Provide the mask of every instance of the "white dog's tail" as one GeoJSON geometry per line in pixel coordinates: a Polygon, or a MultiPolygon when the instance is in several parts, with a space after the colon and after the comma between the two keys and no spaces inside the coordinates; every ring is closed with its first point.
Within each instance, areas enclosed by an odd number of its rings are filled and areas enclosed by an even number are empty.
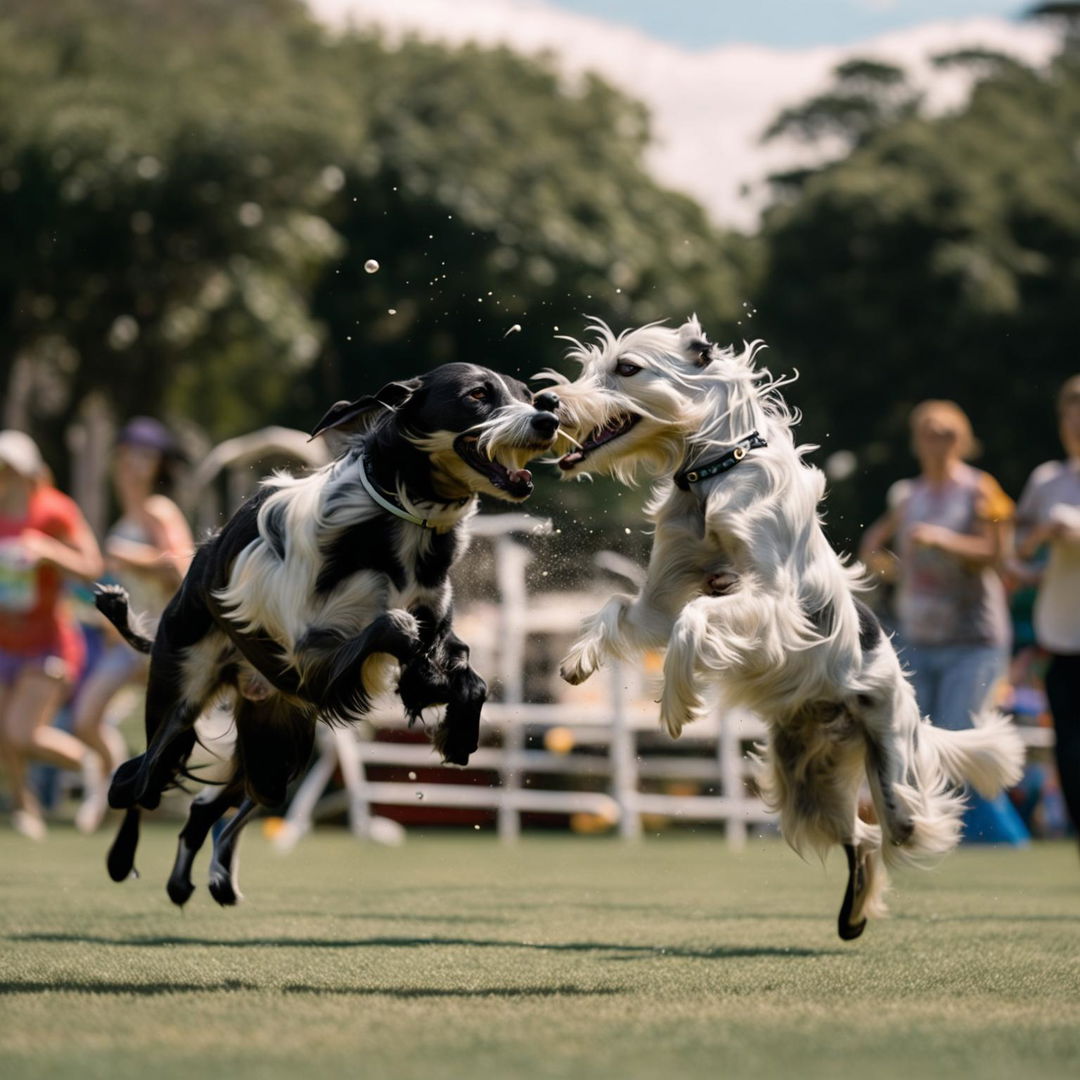
{"type": "MultiPolygon", "coordinates": [[[[969,784],[989,798],[1020,779],[1025,753],[1023,743],[1011,722],[996,710],[987,710],[974,718],[975,726],[964,730],[952,730],[936,727],[920,716],[913,689],[905,678],[896,699],[893,751],[900,757],[892,789],[899,803],[900,828],[887,838],[883,853],[888,862],[919,861],[949,852],[959,842],[964,804],[962,785],[969,784]]],[[[887,821],[890,815],[877,785],[871,782],[879,812],[887,821]]]]}
{"type": "Polygon", "coordinates": [[[1021,778],[1026,749],[1015,727],[1008,718],[992,708],[974,717],[974,727],[962,730],[948,730],[925,723],[919,727],[919,741],[927,744],[936,755],[944,772],[956,783],[967,782],[988,799],[996,796],[1002,789],[1014,785],[1021,778]]]}

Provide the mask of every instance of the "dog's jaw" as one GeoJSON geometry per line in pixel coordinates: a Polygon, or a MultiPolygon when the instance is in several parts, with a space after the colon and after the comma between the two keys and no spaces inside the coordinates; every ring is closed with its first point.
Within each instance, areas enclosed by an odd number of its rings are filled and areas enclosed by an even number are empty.
{"type": "MultiPolygon", "coordinates": [[[[479,436],[467,433],[454,440],[454,451],[469,468],[486,480],[492,494],[513,501],[522,501],[532,494],[534,487],[532,473],[521,465],[514,463],[507,465],[496,458],[487,456],[479,447],[479,436]]],[[[522,448],[525,454],[532,457],[544,452],[549,444],[522,448]]]]}
{"type": "Polygon", "coordinates": [[[585,463],[591,455],[609,446],[626,435],[644,419],[640,414],[624,411],[598,427],[593,428],[579,446],[565,454],[558,461],[559,468],[565,473],[572,473],[585,463]]]}

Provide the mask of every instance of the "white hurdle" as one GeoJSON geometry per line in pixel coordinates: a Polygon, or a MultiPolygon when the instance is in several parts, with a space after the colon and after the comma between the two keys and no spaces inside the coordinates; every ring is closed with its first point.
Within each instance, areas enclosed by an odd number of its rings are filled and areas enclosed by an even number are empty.
{"type": "MultiPolygon", "coordinates": [[[[497,671],[500,694],[484,707],[484,732],[497,732],[499,745],[480,747],[462,774],[477,770],[497,773],[498,785],[369,781],[366,767],[431,768],[437,760],[430,744],[374,741],[372,731],[404,727],[400,704],[393,699],[378,702],[363,727],[320,730],[318,758],[294,795],[274,843],[282,850],[292,849],[320,817],[345,811],[353,835],[386,843],[401,842],[401,826],[371,812],[372,805],[412,805],[419,801],[431,806],[495,810],[499,838],[511,843],[520,836],[522,813],[584,814],[615,828],[625,840],[640,837],[645,817],[725,823],[729,844],[742,846],[750,824],[772,820],[763,803],[748,792],[744,742],[761,735],[760,725],[748,716],[718,709],[682,736],[698,756],[640,752],[639,739],[646,735],[657,742],[657,707],[643,692],[642,672],[617,663],[607,671],[607,692],[598,702],[526,702],[524,679],[527,640],[532,635],[574,636],[579,627],[581,610],[597,600],[586,596],[578,605],[529,603],[525,572],[532,555],[518,537],[550,534],[550,523],[517,513],[483,516],[473,520],[473,535],[493,542],[499,598],[497,619],[482,620],[466,635],[485,671],[497,671]],[[529,786],[529,777],[576,776],[604,784],[606,791],[550,790],[529,786]],[[528,733],[542,734],[554,728],[565,729],[574,746],[592,752],[578,753],[528,748],[528,733]],[[720,794],[679,794],[642,790],[642,781],[693,783],[718,789],[720,794]],[[345,790],[325,795],[327,784],[340,769],[345,790]]],[[[636,579],[641,570],[620,556],[602,552],[596,562],[609,571],[636,579]]]]}

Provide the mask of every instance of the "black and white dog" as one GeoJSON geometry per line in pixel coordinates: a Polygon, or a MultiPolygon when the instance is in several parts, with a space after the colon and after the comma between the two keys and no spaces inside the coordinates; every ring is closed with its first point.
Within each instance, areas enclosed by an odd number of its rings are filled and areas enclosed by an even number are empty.
{"type": "Polygon", "coordinates": [[[988,710],[969,731],[942,730],[925,721],[891,644],[857,594],[863,574],[832,551],[818,519],[825,477],[806,463],[792,436],[796,418],[778,394],[780,382],[753,364],[760,342],[737,352],[710,344],[695,318],[676,330],[654,325],[615,335],[598,323],[596,346],[578,345],[570,354],[582,364],[582,375],[572,383],[555,373],[568,452],[558,461],[565,477],[601,471],[631,482],[642,466],[662,479],[646,512],[656,528],[646,581],[639,596],[617,596],[590,619],[562,665],[564,679],[579,684],[610,656],[628,658],[644,649],[666,647],[660,721],[673,737],[702,712],[707,684],[720,684],[725,700],[756,712],[767,724],[768,740],[762,749],[761,786],[765,797],[779,813],[783,834],[797,851],[845,848],[850,877],[838,923],[842,939],[859,937],[868,916],[884,913],[885,864],[920,860],[946,852],[958,842],[963,798],[956,785],[968,782],[989,795],[1019,778],[1024,752],[1019,736],[1003,716],[988,710]],[[860,784],[868,782],[879,825],[861,820],[857,812],[860,784]]]}
{"type": "Polygon", "coordinates": [[[550,390],[534,396],[523,383],[474,364],[454,363],[411,380],[390,383],[373,396],[334,405],[314,430],[341,440],[341,453],[331,464],[308,476],[276,475],[242,506],[220,532],[200,547],[176,596],[163,615],[152,645],[133,620],[122,590],[101,590],[98,605],[135,647],[152,651],[145,716],[147,750],[118,769],[109,792],[111,806],[129,810],[109,857],[110,875],[121,881],[131,873],[138,834],[138,808],[156,808],[164,790],[177,781],[196,742],[196,719],[222,692],[234,695],[236,736],[235,775],[214,797],[197,799],[182,838],[168,893],[180,905],[191,895],[190,863],[215,820],[239,801],[240,809],[218,837],[211,866],[210,891],[220,903],[238,898],[232,872],[237,834],[254,808],[283,802],[287,785],[309,759],[316,721],[345,722],[360,717],[397,672],[397,689],[410,719],[436,704],[447,706],[433,741],[447,763],[464,765],[477,746],[486,683],[469,665],[469,648],[453,633],[449,571],[466,546],[466,520],[474,513],[480,492],[518,503],[534,489],[526,461],[549,449],[556,438],[558,398],[550,390]]]}

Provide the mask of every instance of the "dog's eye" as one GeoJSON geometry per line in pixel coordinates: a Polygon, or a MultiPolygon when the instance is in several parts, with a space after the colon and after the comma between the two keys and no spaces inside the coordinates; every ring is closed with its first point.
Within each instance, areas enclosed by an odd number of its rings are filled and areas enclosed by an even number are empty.
{"type": "Polygon", "coordinates": [[[489,397],[489,391],[484,387],[478,387],[469,391],[467,395],[468,398],[478,401],[486,401],[489,397]]]}
{"type": "Polygon", "coordinates": [[[615,373],[624,377],[629,377],[637,373],[642,370],[641,366],[625,360],[617,363],[615,369],[615,373]]]}

